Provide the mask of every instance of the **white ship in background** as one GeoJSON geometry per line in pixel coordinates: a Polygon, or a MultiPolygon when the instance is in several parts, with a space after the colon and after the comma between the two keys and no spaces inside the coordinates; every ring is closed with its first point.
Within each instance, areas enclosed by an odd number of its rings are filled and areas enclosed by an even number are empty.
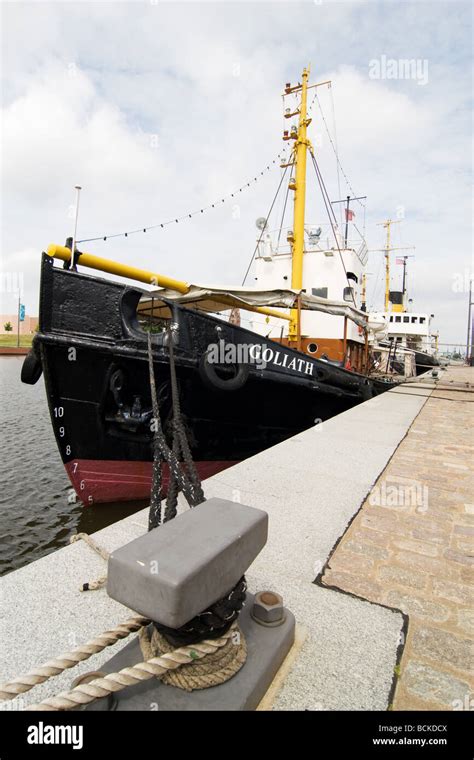
{"type": "Polygon", "coordinates": [[[384,339],[380,338],[381,345],[389,348],[395,367],[398,363],[398,359],[404,357],[406,350],[413,352],[416,365],[416,374],[419,375],[438,365],[438,332],[433,332],[432,321],[435,315],[422,312],[411,311],[412,299],[407,298],[407,261],[410,255],[403,255],[396,259],[396,263],[403,266],[402,290],[391,290],[390,285],[390,253],[394,250],[403,250],[390,247],[390,228],[394,221],[386,220],[383,224],[387,231],[387,242],[384,250],[385,256],[385,302],[383,311],[370,313],[370,321],[379,323],[385,327],[385,334],[384,339]]]}

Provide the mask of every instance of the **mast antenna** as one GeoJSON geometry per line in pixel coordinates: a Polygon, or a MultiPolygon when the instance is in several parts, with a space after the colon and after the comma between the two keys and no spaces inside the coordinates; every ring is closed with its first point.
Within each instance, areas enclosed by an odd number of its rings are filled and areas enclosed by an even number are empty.
{"type": "Polygon", "coordinates": [[[75,221],[74,226],[74,234],[72,239],[71,254],[71,265],[74,269],[75,255],[75,248],[77,236],[78,215],[79,211],[80,192],[82,188],[81,186],[77,185],[75,186],[76,194],[75,221]]]}

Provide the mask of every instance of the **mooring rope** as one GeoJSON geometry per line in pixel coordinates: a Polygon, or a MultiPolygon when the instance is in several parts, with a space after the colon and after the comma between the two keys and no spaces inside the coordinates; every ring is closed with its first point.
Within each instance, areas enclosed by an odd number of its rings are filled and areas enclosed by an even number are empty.
{"type": "MultiPolygon", "coordinates": [[[[162,427],[156,389],[151,333],[148,333],[148,358],[154,429],[153,475],[149,519],[149,530],[159,526],[161,522],[161,509],[162,489],[161,466],[163,460],[168,463],[172,488],[172,499],[177,499],[177,494],[180,489],[191,507],[205,500],[194,463],[190,464],[192,458],[181,418],[174,363],[174,355],[171,347],[170,358],[171,384],[173,397],[173,423],[178,440],[173,442],[173,449],[168,446],[162,427]],[[185,458],[187,470],[181,468],[178,456],[180,448],[185,458]]],[[[171,502],[165,519],[172,519],[176,513],[175,505],[171,502]]],[[[171,344],[172,335],[168,337],[171,344]]]]}
{"type": "Polygon", "coordinates": [[[161,426],[161,420],[157,397],[151,339],[151,333],[148,332],[147,340],[148,344],[148,356],[150,387],[153,414],[154,436],[152,478],[148,524],[148,530],[158,527],[161,523],[162,478],[162,448],[166,443],[161,426]]]}
{"type": "MultiPolygon", "coordinates": [[[[192,499],[189,503],[191,507],[196,506],[206,500],[205,499],[200,480],[191,452],[182,416],[176,372],[173,343],[173,332],[168,330],[168,343],[173,411],[173,425],[174,431],[173,450],[176,444],[177,457],[182,456],[192,488],[192,499]]],[[[174,473],[170,472],[170,480],[164,520],[166,522],[176,516],[177,500],[179,489],[179,484],[175,478],[174,473]]]]}
{"type": "MultiPolygon", "coordinates": [[[[87,533],[78,533],[71,536],[70,541],[71,544],[76,542],[81,539],[106,561],[108,561],[110,554],[106,549],[102,547],[87,533]]],[[[88,591],[97,590],[103,587],[107,581],[107,575],[104,575],[93,581],[83,583],[80,589],[82,591],[88,591]]]]}
{"type": "Polygon", "coordinates": [[[82,540],[86,543],[97,553],[106,561],[109,559],[110,553],[105,548],[100,546],[89,534],[83,532],[72,535],[70,539],[70,544],[79,541],[77,540],[82,540]]]}
{"type": "Polygon", "coordinates": [[[84,661],[120,640],[148,625],[150,620],[141,616],[135,616],[119,624],[114,628],[104,632],[69,652],[46,662],[25,675],[15,678],[11,681],[0,685],[0,701],[11,700],[37,686],[84,661]]]}
{"type": "Polygon", "coordinates": [[[88,683],[82,683],[71,690],[60,694],[54,697],[49,697],[39,703],[26,707],[26,711],[35,711],[39,710],[52,711],[73,709],[122,690],[126,687],[163,675],[184,665],[188,665],[207,656],[213,654],[226,645],[235,633],[236,622],[232,627],[218,639],[206,640],[196,644],[179,648],[135,665],[93,680],[88,683]]]}

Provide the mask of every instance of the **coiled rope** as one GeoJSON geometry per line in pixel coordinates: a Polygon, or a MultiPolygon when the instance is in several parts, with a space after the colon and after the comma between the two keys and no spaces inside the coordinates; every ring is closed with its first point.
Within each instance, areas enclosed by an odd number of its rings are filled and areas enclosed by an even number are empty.
{"type": "MultiPolygon", "coordinates": [[[[189,664],[184,664],[178,669],[169,671],[160,676],[163,683],[182,689],[189,692],[196,690],[209,688],[224,683],[236,674],[245,663],[247,655],[247,647],[245,638],[242,632],[238,627],[234,626],[225,644],[214,652],[207,655],[203,661],[192,660],[189,664]]],[[[150,628],[145,627],[140,630],[139,638],[142,654],[146,661],[173,651],[173,648],[169,641],[154,627],[150,628]]],[[[221,639],[212,639],[214,642],[221,639]]]]}

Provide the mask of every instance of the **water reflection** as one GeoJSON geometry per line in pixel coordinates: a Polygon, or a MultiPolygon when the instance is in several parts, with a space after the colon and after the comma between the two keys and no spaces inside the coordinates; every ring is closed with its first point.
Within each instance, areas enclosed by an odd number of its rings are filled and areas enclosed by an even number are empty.
{"type": "Polygon", "coordinates": [[[29,563],[69,543],[70,536],[76,532],[92,533],[142,509],[147,502],[100,504],[84,508],[78,500],[75,504],[68,504],[68,494],[71,488],[57,449],[49,417],[43,379],[33,386],[25,385],[19,380],[23,357],[1,357],[0,359],[0,428],[1,432],[0,451],[0,534],[2,538],[0,549],[0,575],[29,563]]]}

